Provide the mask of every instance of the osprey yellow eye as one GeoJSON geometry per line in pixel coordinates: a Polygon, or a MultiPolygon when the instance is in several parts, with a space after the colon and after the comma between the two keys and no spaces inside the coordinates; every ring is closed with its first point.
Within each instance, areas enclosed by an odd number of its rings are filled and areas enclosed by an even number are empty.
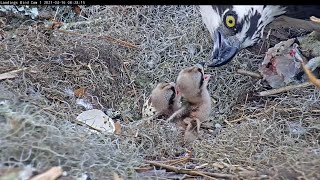
{"type": "Polygon", "coordinates": [[[236,21],[234,16],[230,15],[227,15],[225,19],[225,23],[228,28],[232,28],[236,25],[236,21]]]}

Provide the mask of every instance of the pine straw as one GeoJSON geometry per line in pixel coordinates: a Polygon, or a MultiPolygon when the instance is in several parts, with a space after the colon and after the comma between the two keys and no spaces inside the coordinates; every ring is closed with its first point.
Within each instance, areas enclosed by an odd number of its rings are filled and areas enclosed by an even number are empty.
{"type": "MultiPolygon", "coordinates": [[[[138,121],[141,117],[142,103],[153,87],[160,81],[174,81],[179,71],[183,68],[208,59],[211,46],[211,40],[203,25],[197,7],[193,6],[94,6],[82,7],[87,18],[73,16],[70,7],[47,6],[41,9],[51,13],[59,21],[69,23],[66,30],[74,33],[48,30],[44,27],[48,22],[25,21],[12,31],[6,31],[6,39],[1,41],[0,50],[0,73],[25,67],[29,68],[14,79],[1,81],[1,99],[19,99],[12,102],[9,109],[18,112],[17,116],[25,123],[15,135],[8,134],[11,128],[0,128],[1,140],[0,157],[1,161],[10,165],[32,164],[41,169],[61,164],[71,174],[75,176],[87,171],[95,178],[109,177],[114,170],[124,177],[137,177],[134,168],[142,164],[142,159],[157,160],[166,160],[182,156],[191,149],[195,157],[195,162],[202,163],[207,161],[209,168],[214,162],[221,161],[234,165],[249,166],[259,172],[257,176],[266,174],[277,177],[304,176],[309,179],[316,176],[319,169],[319,114],[319,104],[320,92],[313,87],[295,90],[285,93],[268,97],[257,97],[256,92],[268,89],[263,81],[235,73],[239,68],[255,72],[263,56],[245,50],[227,66],[207,70],[212,76],[209,87],[212,96],[217,102],[214,106],[210,120],[211,124],[228,122],[237,121],[242,124],[231,123],[216,136],[207,130],[203,130],[201,138],[191,145],[183,145],[180,131],[171,124],[167,124],[161,121],[151,122],[138,121]],[[91,102],[94,108],[103,109],[112,108],[121,111],[123,130],[120,136],[88,135],[86,129],[73,123],[77,115],[86,109],[76,103],[77,98],[72,95],[73,90],[85,86],[88,90],[87,101],[91,102]],[[106,35],[136,45],[137,49],[125,47],[103,38],[99,35],[106,35]],[[307,132],[298,137],[287,127],[300,123],[307,132]]],[[[9,121],[2,112],[2,123],[9,121]]],[[[218,171],[238,174],[230,170],[223,169],[218,171]]],[[[6,23],[17,23],[7,19],[6,23]]]]}
{"type": "MultiPolygon", "coordinates": [[[[223,162],[232,165],[237,165],[244,168],[250,167],[257,171],[256,178],[266,176],[278,178],[289,179],[300,177],[306,179],[319,178],[319,165],[320,161],[319,154],[319,137],[320,128],[319,123],[314,117],[319,115],[320,111],[315,111],[312,114],[300,109],[296,109],[280,108],[282,106],[277,106],[265,111],[261,114],[247,118],[246,122],[225,129],[215,138],[211,139],[207,138],[194,144],[195,152],[197,152],[196,157],[203,163],[209,163],[208,168],[214,168],[212,162],[223,162]]],[[[238,175],[242,175],[237,170],[226,168],[222,171],[238,175]]]]}

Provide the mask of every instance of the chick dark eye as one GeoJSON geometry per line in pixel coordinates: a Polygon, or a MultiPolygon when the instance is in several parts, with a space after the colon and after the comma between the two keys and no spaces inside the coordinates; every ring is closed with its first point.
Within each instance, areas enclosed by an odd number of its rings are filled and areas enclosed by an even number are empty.
{"type": "Polygon", "coordinates": [[[172,87],[169,89],[173,91],[173,93],[175,93],[175,89],[176,88],[172,87]]]}

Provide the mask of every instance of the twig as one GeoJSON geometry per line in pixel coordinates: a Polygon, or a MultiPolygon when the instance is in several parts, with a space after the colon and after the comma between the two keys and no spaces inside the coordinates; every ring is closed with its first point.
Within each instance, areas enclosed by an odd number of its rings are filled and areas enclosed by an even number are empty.
{"type": "Polygon", "coordinates": [[[257,172],[255,171],[243,170],[237,174],[239,174],[239,176],[244,177],[252,177],[257,176],[257,172]]]}
{"type": "Polygon", "coordinates": [[[234,178],[234,176],[229,174],[216,173],[212,173],[200,171],[194,170],[189,169],[179,168],[172,166],[152,161],[144,161],[147,163],[154,166],[161,167],[174,172],[179,173],[186,174],[194,176],[202,176],[208,178],[208,179],[217,180],[216,178],[226,178],[230,179],[234,178]]]}
{"type": "Polygon", "coordinates": [[[187,174],[189,175],[193,175],[207,177],[209,179],[217,180],[216,178],[212,177],[209,176],[204,174],[200,171],[195,171],[186,169],[178,168],[172,166],[159,163],[157,162],[147,161],[145,161],[151,165],[161,167],[171,171],[173,171],[177,173],[187,174]]]}
{"type": "Polygon", "coordinates": [[[224,118],[224,122],[230,126],[232,126],[231,122],[225,119],[224,118]]]}
{"type": "Polygon", "coordinates": [[[55,180],[63,174],[63,171],[61,167],[53,167],[47,171],[32,178],[29,180],[55,180]]]}
{"type": "Polygon", "coordinates": [[[148,165],[149,166],[143,167],[134,167],[134,170],[139,173],[142,172],[148,171],[153,169],[153,167],[148,165]]]}
{"type": "Polygon", "coordinates": [[[124,47],[136,49],[137,49],[139,48],[135,45],[125,41],[117,39],[107,35],[100,35],[100,36],[89,34],[85,34],[74,32],[63,30],[57,30],[57,31],[62,33],[75,35],[87,37],[94,37],[108,40],[109,41],[115,43],[124,47]]]}
{"type": "MultiPolygon", "coordinates": [[[[259,116],[269,112],[271,110],[275,109],[275,106],[271,107],[267,109],[262,112],[255,114],[254,114],[247,116],[242,117],[228,122],[232,123],[235,123],[241,121],[246,120],[252,117],[259,116]]],[[[220,162],[223,163],[225,162],[220,162]]]]}
{"type": "MultiPolygon", "coordinates": [[[[301,108],[276,108],[277,111],[296,111],[294,110],[299,111],[305,111],[301,108]]],[[[315,113],[319,113],[320,111],[320,110],[315,109],[311,109],[310,112],[315,113]]]]}
{"type": "Polygon", "coordinates": [[[283,87],[276,89],[269,90],[260,92],[259,95],[260,96],[267,96],[277,94],[284,92],[289,91],[293,89],[302,88],[308,87],[313,85],[313,84],[309,82],[304,82],[306,83],[303,83],[295,85],[291,85],[283,87]]]}
{"type": "Polygon", "coordinates": [[[71,122],[77,123],[75,124],[81,125],[87,127],[92,130],[97,131],[99,133],[104,134],[102,133],[104,132],[99,129],[93,127],[85,123],[78,120],[74,120],[71,122]]]}
{"type": "Polygon", "coordinates": [[[310,69],[307,68],[303,61],[300,61],[302,65],[303,69],[307,76],[310,82],[316,86],[316,87],[320,89],[320,80],[316,78],[316,76],[312,73],[310,69]]]}
{"type": "MultiPolygon", "coordinates": [[[[269,112],[270,110],[285,111],[299,110],[301,111],[304,109],[300,108],[284,108],[272,107],[265,110],[265,111],[260,113],[254,114],[248,116],[240,117],[240,118],[229,121],[228,121],[231,125],[231,123],[235,123],[240,121],[247,120],[250,118],[262,115],[269,112]]],[[[315,113],[316,113],[320,112],[320,110],[313,109],[311,110],[310,111],[310,112],[315,113]]]]}
{"type": "Polygon", "coordinates": [[[77,22],[63,23],[63,26],[60,28],[64,30],[76,27],[77,26],[81,26],[95,24],[101,23],[105,22],[105,19],[100,18],[96,18],[98,19],[83,21],[77,22]]]}
{"type": "Polygon", "coordinates": [[[238,68],[237,73],[250,76],[252,77],[261,79],[263,77],[259,74],[254,72],[247,71],[243,69],[239,69],[238,68]]]}
{"type": "Polygon", "coordinates": [[[125,47],[136,49],[137,49],[139,48],[135,45],[125,41],[118,39],[112,37],[107,35],[102,35],[104,36],[97,36],[100,38],[108,40],[112,42],[115,42],[125,47]]]}
{"type": "Polygon", "coordinates": [[[247,119],[252,117],[259,116],[267,112],[267,111],[259,113],[252,115],[243,117],[233,120],[229,121],[229,123],[234,123],[239,122],[244,120],[248,120],[247,119]]]}
{"type": "Polygon", "coordinates": [[[15,78],[16,77],[18,72],[22,71],[27,69],[28,68],[23,68],[21,69],[15,70],[0,74],[0,80],[5,79],[15,78]]]}
{"type": "Polygon", "coordinates": [[[161,161],[158,163],[165,163],[173,165],[175,164],[182,163],[182,162],[190,160],[190,157],[185,157],[181,158],[172,160],[165,161],[161,161]]]}
{"type": "Polygon", "coordinates": [[[205,163],[198,166],[195,166],[195,169],[200,169],[205,167],[209,164],[207,163],[205,163]]]}

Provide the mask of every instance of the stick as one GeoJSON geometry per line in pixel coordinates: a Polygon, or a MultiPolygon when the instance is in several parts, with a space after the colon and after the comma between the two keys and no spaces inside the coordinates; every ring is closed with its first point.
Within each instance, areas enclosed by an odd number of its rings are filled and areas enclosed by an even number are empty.
{"type": "Polygon", "coordinates": [[[187,161],[191,158],[189,157],[184,157],[182,158],[173,160],[163,161],[162,162],[160,161],[159,163],[167,163],[172,165],[184,162],[185,161],[187,161]]]}
{"type": "Polygon", "coordinates": [[[77,26],[81,26],[86,25],[91,26],[93,24],[99,24],[104,22],[107,20],[100,18],[97,19],[84,21],[77,22],[63,23],[63,24],[60,29],[64,30],[76,27],[77,26]]]}
{"type": "Polygon", "coordinates": [[[224,122],[230,126],[232,126],[232,125],[228,120],[224,119],[224,122]]]}
{"type": "Polygon", "coordinates": [[[320,80],[316,78],[316,76],[312,73],[310,69],[307,68],[303,61],[301,61],[301,62],[303,69],[307,76],[310,82],[316,86],[316,87],[320,89],[320,80]]]}
{"type": "MultiPolygon", "coordinates": [[[[89,21],[85,21],[73,23],[61,23],[60,27],[57,31],[63,33],[76,35],[80,36],[81,35],[85,37],[94,37],[102,39],[105,39],[111,42],[116,43],[122,46],[129,48],[137,49],[138,47],[135,45],[128,42],[117,39],[107,35],[100,35],[84,34],[76,32],[65,30],[68,28],[79,25],[95,23],[103,22],[105,20],[101,19],[96,19],[98,20],[89,21]]],[[[52,30],[54,27],[55,23],[59,23],[61,22],[52,22],[54,23],[49,23],[50,25],[49,27],[47,24],[46,28],[50,30],[52,30]]]]}
{"type": "Polygon", "coordinates": [[[237,73],[250,76],[252,77],[261,79],[263,77],[259,74],[254,72],[247,71],[243,69],[239,69],[238,68],[237,73]]]}
{"type": "MultiPolygon", "coordinates": [[[[303,111],[303,109],[301,108],[278,108],[277,106],[276,110],[279,111],[303,111]]],[[[315,109],[311,109],[310,112],[315,113],[319,113],[320,111],[320,110],[315,109]]]]}
{"type": "Polygon", "coordinates": [[[292,89],[303,88],[308,87],[313,85],[313,84],[309,82],[304,82],[306,83],[303,83],[295,85],[286,86],[281,88],[269,90],[260,92],[259,95],[260,96],[267,96],[276,94],[292,90],[292,89]]]}
{"type": "MultiPolygon", "coordinates": [[[[231,125],[231,123],[235,123],[241,121],[246,120],[250,118],[262,115],[269,112],[269,111],[273,109],[274,110],[281,111],[285,111],[300,110],[300,111],[303,109],[299,108],[279,108],[272,107],[268,109],[263,112],[255,114],[254,114],[247,116],[242,117],[229,121],[228,121],[231,125]]],[[[313,113],[319,113],[320,111],[320,110],[312,109],[313,110],[309,110],[313,113]]]]}
{"type": "Polygon", "coordinates": [[[254,116],[259,116],[267,112],[265,111],[266,112],[259,113],[252,115],[243,117],[229,121],[229,123],[235,123],[240,121],[247,120],[249,118],[256,117],[254,116]]]}
{"type": "Polygon", "coordinates": [[[123,46],[126,47],[135,49],[139,48],[137,46],[128,42],[118,39],[114,38],[110,36],[104,35],[100,36],[97,37],[108,40],[112,42],[114,42],[118,43],[118,44],[123,46]]]}
{"type": "Polygon", "coordinates": [[[32,178],[29,180],[55,180],[62,175],[63,171],[61,167],[53,167],[47,171],[32,178]]]}
{"type": "Polygon", "coordinates": [[[136,49],[138,48],[137,46],[128,42],[117,39],[107,35],[102,35],[98,36],[89,34],[84,34],[70,31],[62,30],[56,30],[59,32],[69,34],[81,36],[81,35],[85,37],[94,37],[107,40],[109,41],[117,44],[124,47],[136,49]]]}
{"type": "Polygon", "coordinates": [[[194,176],[202,176],[208,178],[208,179],[217,180],[216,178],[226,178],[230,179],[234,178],[234,176],[229,174],[213,173],[206,172],[193,170],[189,169],[179,168],[168,165],[167,165],[152,161],[144,161],[147,163],[154,166],[161,167],[174,172],[179,173],[186,174],[194,176]]]}
{"type": "Polygon", "coordinates": [[[18,72],[22,71],[27,69],[28,68],[23,68],[21,69],[15,70],[0,74],[0,80],[5,79],[15,78],[16,77],[18,72]]]}

